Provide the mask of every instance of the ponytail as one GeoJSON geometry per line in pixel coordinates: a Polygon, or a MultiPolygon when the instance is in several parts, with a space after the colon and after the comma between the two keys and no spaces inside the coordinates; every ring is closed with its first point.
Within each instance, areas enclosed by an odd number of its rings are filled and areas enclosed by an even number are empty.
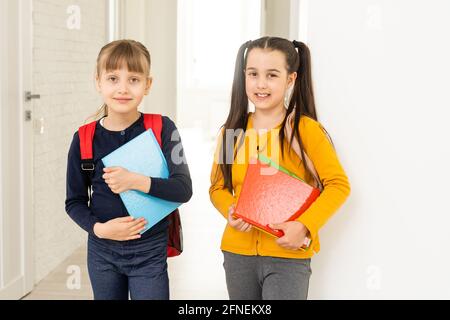
{"type": "MultiPolygon", "coordinates": [[[[289,148],[292,148],[293,141],[298,141],[301,159],[304,165],[306,174],[313,178],[314,175],[309,167],[308,167],[302,140],[300,135],[299,126],[301,116],[307,116],[317,121],[317,116],[314,97],[311,72],[311,58],[309,48],[302,42],[294,40],[292,43],[297,50],[297,62],[291,72],[297,72],[297,77],[294,86],[292,97],[289,103],[285,118],[282,125],[282,129],[280,132],[280,145],[283,146],[284,140],[287,138],[289,142],[289,148]],[[290,136],[285,136],[290,133],[290,136]]],[[[281,148],[282,157],[285,149],[281,148]]]]}
{"type": "Polygon", "coordinates": [[[87,123],[91,121],[96,121],[108,115],[108,108],[106,104],[103,104],[97,111],[95,114],[93,114],[85,120],[85,123],[87,123]]]}
{"type": "MultiPolygon", "coordinates": [[[[234,159],[235,155],[235,147],[237,140],[237,136],[233,134],[233,140],[227,138],[226,130],[231,130],[245,132],[248,119],[247,109],[248,111],[248,98],[245,89],[245,76],[246,56],[252,41],[247,41],[239,48],[236,59],[234,77],[232,88],[230,110],[226,121],[223,127],[222,142],[219,157],[220,168],[225,182],[224,186],[233,194],[232,179],[232,163],[229,163],[228,159],[234,159]],[[230,152],[234,153],[232,157],[230,157],[230,152]]],[[[240,135],[241,137],[239,144],[240,146],[244,141],[244,135],[240,135]]]]}
{"type": "Polygon", "coordinates": [[[313,88],[312,84],[311,67],[311,58],[309,49],[303,42],[299,42],[295,40],[292,42],[298,51],[299,63],[297,71],[297,79],[296,83],[299,94],[299,99],[296,104],[302,107],[300,108],[303,112],[305,114],[317,121],[317,117],[314,98],[313,88]]]}

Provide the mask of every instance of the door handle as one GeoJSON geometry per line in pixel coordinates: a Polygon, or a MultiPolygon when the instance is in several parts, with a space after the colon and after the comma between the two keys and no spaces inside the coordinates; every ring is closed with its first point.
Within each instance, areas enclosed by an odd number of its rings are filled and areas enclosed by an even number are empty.
{"type": "Polygon", "coordinates": [[[27,102],[32,100],[33,99],[40,99],[40,95],[38,94],[33,94],[29,91],[26,91],[25,94],[25,101],[27,101],[27,102]]]}

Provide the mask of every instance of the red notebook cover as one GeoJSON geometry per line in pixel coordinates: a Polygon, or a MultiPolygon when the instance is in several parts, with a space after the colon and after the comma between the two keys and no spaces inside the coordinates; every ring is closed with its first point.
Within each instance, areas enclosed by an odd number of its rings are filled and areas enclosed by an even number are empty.
{"type": "Polygon", "coordinates": [[[238,201],[235,209],[234,216],[240,218],[261,230],[275,236],[279,237],[283,236],[283,232],[269,228],[268,224],[291,221],[299,217],[315,200],[320,195],[320,190],[309,185],[303,181],[275,168],[263,163],[258,160],[255,164],[249,164],[238,201]],[[266,174],[269,172],[273,174],[266,174]]]}

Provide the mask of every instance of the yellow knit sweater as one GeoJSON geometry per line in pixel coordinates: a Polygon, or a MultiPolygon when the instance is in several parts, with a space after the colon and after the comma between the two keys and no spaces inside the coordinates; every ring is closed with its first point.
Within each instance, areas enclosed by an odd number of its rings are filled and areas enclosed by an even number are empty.
{"type": "MultiPolygon", "coordinates": [[[[350,185],[347,177],[339,161],[335,151],[318,122],[303,115],[300,120],[299,127],[304,149],[313,163],[323,185],[324,189],[316,200],[297,220],[304,224],[309,231],[312,241],[309,249],[305,251],[285,249],[277,245],[276,238],[254,228],[249,232],[239,232],[227,224],[223,234],[221,246],[222,250],[244,255],[257,255],[290,258],[309,258],[320,251],[319,231],[327,221],[345,201],[350,192],[350,185]]],[[[222,215],[227,219],[229,206],[237,202],[246,172],[249,160],[257,156],[258,151],[254,143],[247,142],[239,148],[235,161],[232,167],[232,182],[234,195],[224,188],[224,181],[217,160],[221,142],[221,137],[216,150],[216,155],[211,174],[211,185],[209,190],[210,198],[213,204],[222,215]]],[[[259,150],[274,161],[303,179],[305,178],[305,169],[298,155],[285,144],[284,149],[284,157],[273,157],[271,147],[281,149],[277,138],[281,124],[267,133],[258,136],[258,142],[259,150]]],[[[248,132],[252,132],[252,113],[250,115],[247,127],[248,132]]],[[[306,182],[313,184],[312,177],[306,182]]]]}

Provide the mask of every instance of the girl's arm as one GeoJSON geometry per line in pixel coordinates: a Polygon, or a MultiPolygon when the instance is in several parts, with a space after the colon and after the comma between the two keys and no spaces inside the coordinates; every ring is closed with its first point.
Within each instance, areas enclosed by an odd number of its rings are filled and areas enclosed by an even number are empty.
{"type": "Polygon", "coordinates": [[[234,196],[227,190],[229,189],[224,188],[224,179],[218,164],[214,162],[211,174],[211,185],[209,189],[210,199],[215,208],[228,220],[228,215],[230,207],[235,204],[236,200],[234,196]]]}
{"type": "Polygon", "coordinates": [[[148,194],[165,200],[184,203],[189,201],[192,195],[192,183],[180,136],[174,122],[167,117],[163,116],[162,119],[163,121],[161,138],[162,140],[162,150],[168,165],[169,171],[169,179],[155,178],[151,177],[150,189],[148,194]]]}
{"type": "Polygon", "coordinates": [[[236,199],[224,186],[224,179],[218,163],[219,156],[221,143],[221,138],[223,133],[221,133],[218,140],[215,155],[210,177],[211,181],[211,185],[209,191],[210,199],[215,208],[228,220],[229,210],[232,205],[236,203],[236,199]]]}
{"type": "Polygon", "coordinates": [[[78,131],[74,135],[68,154],[66,187],[66,192],[65,209],[69,216],[83,229],[89,233],[94,234],[93,227],[99,220],[94,215],[88,205],[89,198],[88,195],[88,189],[89,183],[87,175],[81,169],[81,161],[79,140],[78,131]]]}
{"type": "Polygon", "coordinates": [[[335,150],[317,121],[307,118],[301,125],[300,131],[304,137],[304,144],[305,150],[313,163],[322,183],[324,188],[321,194],[312,204],[297,220],[305,225],[309,231],[313,242],[317,236],[319,231],[333,214],[334,214],[345,201],[350,193],[350,184],[346,174],[340,163],[335,150]]]}

